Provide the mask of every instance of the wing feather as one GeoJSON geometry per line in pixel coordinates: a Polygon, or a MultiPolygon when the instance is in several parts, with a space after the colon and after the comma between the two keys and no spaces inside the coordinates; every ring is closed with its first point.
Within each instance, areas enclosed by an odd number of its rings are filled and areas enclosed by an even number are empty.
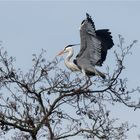
{"type": "Polygon", "coordinates": [[[80,51],[77,56],[76,59],[77,63],[81,68],[86,69],[87,67],[91,67],[95,66],[97,62],[101,59],[101,41],[97,38],[95,30],[95,26],[93,26],[93,20],[91,23],[91,17],[89,21],[89,17],[87,17],[87,19],[82,22],[80,30],[81,46],[80,51]]]}
{"type": "Polygon", "coordinates": [[[109,29],[102,29],[100,30],[96,30],[96,34],[97,38],[99,38],[101,41],[101,60],[100,58],[99,62],[97,62],[98,67],[99,66],[102,66],[102,63],[105,61],[107,54],[108,49],[111,49],[113,46],[114,45],[113,40],[111,34],[111,32],[109,32],[109,29]]]}
{"type": "Polygon", "coordinates": [[[107,50],[113,47],[114,44],[112,38],[111,33],[108,29],[96,30],[95,31],[95,26],[93,21],[92,20],[91,15],[90,17],[88,13],[86,19],[82,21],[80,29],[80,35],[81,43],[80,50],[77,56],[76,55],[76,60],[75,60],[79,68],[84,69],[92,69],[95,65],[102,66],[102,63],[105,61],[107,53],[107,50]]]}

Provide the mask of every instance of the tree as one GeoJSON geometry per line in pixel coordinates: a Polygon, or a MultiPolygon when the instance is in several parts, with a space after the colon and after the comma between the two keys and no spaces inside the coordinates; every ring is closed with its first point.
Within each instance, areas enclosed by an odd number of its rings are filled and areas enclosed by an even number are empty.
{"type": "Polygon", "coordinates": [[[111,112],[108,110],[106,104],[112,103],[110,104],[121,103],[128,107],[135,109],[140,108],[140,102],[138,101],[132,100],[135,93],[139,92],[139,88],[128,90],[126,78],[121,78],[121,74],[125,68],[123,64],[127,55],[131,54],[131,49],[137,41],[133,41],[128,47],[125,47],[123,36],[119,35],[119,44],[116,51],[114,52],[116,61],[116,65],[113,72],[110,72],[110,68],[107,66],[106,73],[107,78],[104,80],[99,77],[87,78],[81,74],[74,74],[59,68],[59,62],[57,58],[51,62],[47,62],[43,57],[45,52],[43,49],[39,56],[33,54],[33,66],[25,75],[21,70],[14,67],[15,58],[9,57],[6,51],[1,48],[0,53],[0,87],[1,91],[0,96],[0,125],[1,129],[0,133],[2,137],[10,133],[11,139],[16,140],[30,140],[28,139],[37,140],[44,138],[47,140],[60,140],[76,136],[81,136],[86,139],[91,138],[91,139],[110,140],[123,140],[127,138],[126,132],[130,130],[133,126],[129,126],[127,122],[117,125],[118,119],[109,117],[111,112]]]}

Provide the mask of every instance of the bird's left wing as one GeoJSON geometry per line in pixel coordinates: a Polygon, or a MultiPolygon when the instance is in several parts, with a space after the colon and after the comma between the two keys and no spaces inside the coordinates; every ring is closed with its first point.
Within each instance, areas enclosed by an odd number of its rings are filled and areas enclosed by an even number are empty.
{"type": "Polygon", "coordinates": [[[87,15],[87,19],[82,22],[80,29],[81,46],[80,50],[76,58],[77,64],[80,68],[84,68],[85,70],[85,67],[95,66],[97,62],[101,59],[101,42],[97,37],[96,35],[94,23],[89,15],[87,15]]]}

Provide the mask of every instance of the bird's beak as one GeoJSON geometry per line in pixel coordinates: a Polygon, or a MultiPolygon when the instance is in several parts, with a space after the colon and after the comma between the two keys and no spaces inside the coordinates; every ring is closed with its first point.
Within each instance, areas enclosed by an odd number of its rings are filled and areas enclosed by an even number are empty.
{"type": "Polygon", "coordinates": [[[59,56],[64,54],[64,50],[60,52],[56,55],[59,56]]]}

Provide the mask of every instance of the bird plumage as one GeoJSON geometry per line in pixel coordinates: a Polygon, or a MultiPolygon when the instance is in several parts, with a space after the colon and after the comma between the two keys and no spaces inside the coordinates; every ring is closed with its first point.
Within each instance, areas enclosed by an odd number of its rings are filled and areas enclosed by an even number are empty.
{"type": "Polygon", "coordinates": [[[76,64],[71,61],[70,60],[74,53],[74,51],[72,47],[73,46],[75,45],[69,45],[65,47],[64,52],[66,52],[67,53],[68,51],[68,54],[65,59],[65,64],[67,67],[68,68],[72,71],[80,71],[80,70],[77,66],[76,64]]]}
{"type": "Polygon", "coordinates": [[[63,52],[69,52],[68,56],[65,61],[66,66],[70,69],[72,70],[75,69],[81,71],[85,74],[88,75],[93,75],[91,76],[97,75],[102,76],[100,77],[105,78],[105,75],[96,69],[95,70],[95,66],[102,66],[102,65],[106,58],[108,49],[112,48],[114,44],[112,39],[111,32],[109,32],[109,29],[105,29],[97,30],[95,29],[95,25],[90,15],[88,14],[86,14],[86,19],[82,21],[80,29],[80,37],[81,41],[80,46],[80,50],[73,62],[73,65],[70,61],[70,57],[72,57],[73,53],[73,49],[69,49],[78,44],[70,45],[68,45],[64,50],[63,52]]]}

